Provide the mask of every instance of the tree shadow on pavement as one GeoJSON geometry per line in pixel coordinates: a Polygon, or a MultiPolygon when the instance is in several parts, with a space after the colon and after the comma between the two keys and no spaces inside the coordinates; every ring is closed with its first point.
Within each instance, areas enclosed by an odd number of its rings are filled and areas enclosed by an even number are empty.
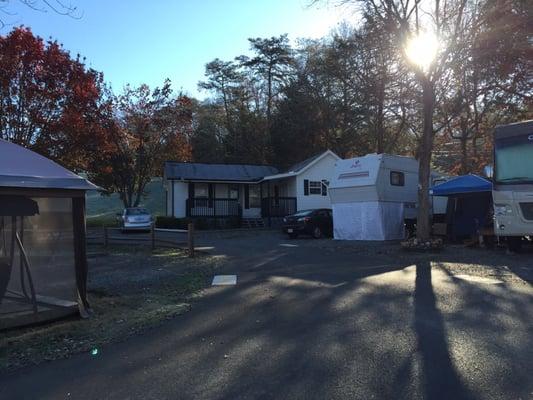
{"type": "Polygon", "coordinates": [[[416,275],[414,301],[414,326],[417,338],[418,348],[421,357],[424,392],[427,399],[441,399],[470,400],[475,398],[463,384],[453,364],[448,346],[443,319],[437,307],[436,298],[432,285],[431,264],[426,261],[417,263],[416,270],[416,275]]]}
{"type": "MultiPolygon", "coordinates": [[[[527,398],[531,348],[529,300],[520,292],[511,297],[505,287],[486,287],[446,276],[420,256],[392,251],[345,251],[335,248],[329,253],[320,248],[307,247],[284,250],[286,257],[269,248],[258,253],[240,250],[243,255],[228,254],[228,263],[223,272],[240,274],[237,286],[209,289],[193,307],[193,311],[153,331],[124,343],[102,349],[100,357],[83,355],[55,363],[53,368],[34,368],[0,379],[0,387],[13,398],[23,398],[22,393],[38,391],[40,398],[57,398],[69,391],[77,398],[153,398],[220,399],[224,398],[301,399],[436,399],[527,398]],[[474,354],[481,368],[469,363],[468,354],[474,354]],[[479,353],[492,355],[490,359],[479,357],[479,353]],[[504,360],[500,366],[492,360],[504,360]]],[[[480,258],[478,252],[466,255],[449,251],[431,260],[464,263],[480,258]]],[[[492,260],[496,266],[505,260],[492,260]]]]}

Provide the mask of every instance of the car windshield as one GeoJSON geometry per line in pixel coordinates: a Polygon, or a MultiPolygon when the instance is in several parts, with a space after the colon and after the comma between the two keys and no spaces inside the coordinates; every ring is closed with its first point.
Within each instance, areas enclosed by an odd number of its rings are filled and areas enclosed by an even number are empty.
{"type": "Polygon", "coordinates": [[[147,210],[143,208],[129,208],[127,209],[126,210],[126,215],[144,215],[149,214],[147,210]]]}
{"type": "Polygon", "coordinates": [[[298,217],[304,216],[308,216],[312,214],[314,210],[304,210],[300,211],[296,213],[292,215],[298,217]]]}
{"type": "Polygon", "coordinates": [[[495,147],[495,180],[499,183],[533,183],[533,135],[523,135],[496,140],[495,147]]]}

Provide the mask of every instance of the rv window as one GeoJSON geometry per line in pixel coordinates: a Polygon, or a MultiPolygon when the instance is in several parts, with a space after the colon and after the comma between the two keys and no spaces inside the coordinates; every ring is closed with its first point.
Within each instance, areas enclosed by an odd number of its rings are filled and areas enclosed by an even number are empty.
{"type": "Polygon", "coordinates": [[[405,177],[403,172],[393,171],[391,171],[390,174],[390,184],[394,186],[404,186],[405,184],[405,177]]]}
{"type": "Polygon", "coordinates": [[[309,194],[316,195],[321,195],[322,191],[322,182],[318,181],[309,181],[309,194]]]}

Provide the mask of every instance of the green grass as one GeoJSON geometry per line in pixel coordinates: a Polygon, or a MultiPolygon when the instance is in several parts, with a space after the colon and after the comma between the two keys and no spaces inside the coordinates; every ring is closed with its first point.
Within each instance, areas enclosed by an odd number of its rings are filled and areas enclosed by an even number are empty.
{"type": "Polygon", "coordinates": [[[94,217],[87,216],[87,220],[86,221],[87,227],[105,227],[103,226],[110,227],[114,227],[119,226],[115,213],[111,214],[113,215],[101,215],[94,217]]]}
{"type": "MultiPolygon", "coordinates": [[[[93,224],[91,220],[95,220],[96,226],[101,226],[100,222],[108,222],[115,219],[117,213],[121,213],[124,207],[122,202],[116,193],[109,195],[104,195],[96,191],[87,191],[86,203],[88,223],[89,225],[93,224]]],[[[146,208],[154,215],[165,215],[165,191],[162,182],[162,178],[154,178],[147,186],[146,191],[146,195],[141,202],[141,206],[146,208]]]]}
{"type": "MultiPolygon", "coordinates": [[[[120,255],[122,259],[126,258],[125,265],[131,266],[132,261],[141,259],[146,268],[138,269],[132,268],[131,273],[142,279],[147,272],[157,273],[158,269],[168,269],[175,272],[176,279],[150,286],[150,290],[133,290],[121,289],[121,282],[113,282],[113,286],[89,286],[89,300],[94,313],[89,319],[71,318],[38,326],[18,329],[0,333],[0,373],[33,364],[38,364],[44,361],[65,358],[77,353],[99,351],[101,346],[109,343],[118,342],[160,324],[164,321],[186,312],[190,309],[189,300],[208,285],[212,273],[222,261],[219,257],[199,254],[197,258],[191,260],[184,251],[174,249],[170,250],[159,250],[153,253],[134,249],[128,252],[121,248],[117,250],[107,249],[116,256],[120,255]]],[[[115,258],[105,256],[100,262],[114,263],[115,258]]],[[[112,273],[111,270],[100,274],[112,273]]]]}

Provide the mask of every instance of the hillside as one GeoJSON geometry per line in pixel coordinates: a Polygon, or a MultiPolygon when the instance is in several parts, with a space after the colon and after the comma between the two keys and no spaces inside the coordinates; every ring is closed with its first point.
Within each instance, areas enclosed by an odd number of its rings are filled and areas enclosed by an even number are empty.
{"type": "MultiPolygon", "coordinates": [[[[114,218],[116,213],[123,211],[123,204],[118,195],[115,193],[108,196],[100,194],[98,191],[89,191],[86,198],[87,216],[89,219],[100,218],[114,218]]],[[[145,207],[154,215],[164,215],[165,199],[165,192],[161,178],[154,178],[147,186],[147,196],[141,201],[141,206],[145,207]]]]}

